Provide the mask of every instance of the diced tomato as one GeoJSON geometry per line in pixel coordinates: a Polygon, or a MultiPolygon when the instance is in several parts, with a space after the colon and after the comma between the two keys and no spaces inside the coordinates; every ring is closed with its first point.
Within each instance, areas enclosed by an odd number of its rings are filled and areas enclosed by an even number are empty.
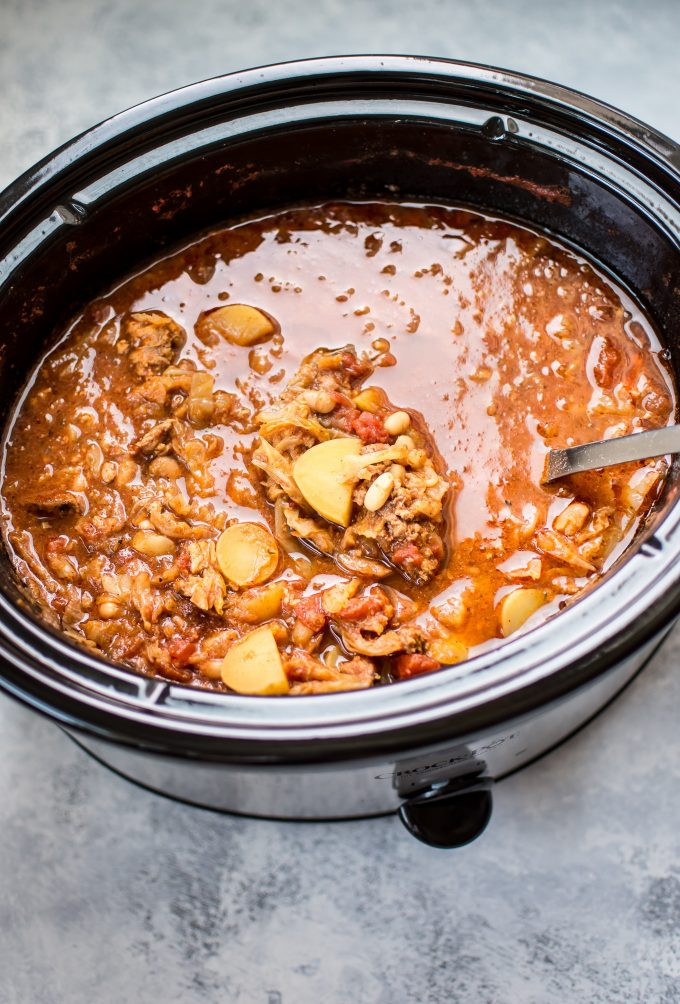
{"type": "Polygon", "coordinates": [[[354,430],[361,439],[364,444],[389,443],[390,436],[385,429],[382,419],[380,417],[369,412],[360,412],[358,416],[354,419],[353,426],[354,430]]]}
{"type": "Polygon", "coordinates": [[[423,564],[424,558],[419,549],[414,544],[410,543],[396,548],[391,557],[393,562],[398,565],[404,565],[409,564],[418,568],[423,564]]]}
{"type": "Polygon", "coordinates": [[[355,430],[355,423],[361,413],[356,407],[340,404],[335,408],[330,417],[331,421],[330,424],[341,431],[351,435],[355,430]]]}
{"type": "Polygon", "coordinates": [[[351,621],[357,621],[362,620],[380,611],[384,605],[384,598],[376,595],[364,594],[364,595],[350,599],[346,605],[338,612],[337,617],[342,620],[351,621]]]}
{"type": "Polygon", "coordinates": [[[438,661],[426,655],[418,653],[406,654],[398,656],[396,660],[396,674],[399,679],[404,679],[439,669],[441,665],[438,661]]]}
{"type": "Polygon", "coordinates": [[[295,611],[296,618],[302,622],[305,626],[315,633],[322,631],[325,625],[327,616],[322,604],[322,593],[316,593],[316,594],[302,598],[296,606],[295,611]]]}
{"type": "Polygon", "coordinates": [[[196,650],[196,642],[179,637],[176,637],[171,639],[167,646],[168,653],[173,661],[180,664],[187,663],[196,650]]]}

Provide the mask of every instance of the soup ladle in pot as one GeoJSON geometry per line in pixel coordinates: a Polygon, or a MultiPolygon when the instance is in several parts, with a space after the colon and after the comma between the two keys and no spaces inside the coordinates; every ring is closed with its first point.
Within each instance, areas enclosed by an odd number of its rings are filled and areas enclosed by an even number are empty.
{"type": "Polygon", "coordinates": [[[680,452],[680,425],[672,425],[662,428],[650,430],[621,437],[587,443],[563,449],[549,450],[542,481],[547,484],[569,475],[611,466],[627,462],[647,459],[680,452]]]}

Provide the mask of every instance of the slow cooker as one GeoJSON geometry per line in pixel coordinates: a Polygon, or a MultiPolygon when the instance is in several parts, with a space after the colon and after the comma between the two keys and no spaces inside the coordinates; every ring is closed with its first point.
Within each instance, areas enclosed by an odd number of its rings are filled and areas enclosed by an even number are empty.
{"type": "MultiPolygon", "coordinates": [[[[0,290],[2,418],[6,421],[33,365],[51,338],[84,304],[118,279],[199,234],[238,218],[284,207],[337,199],[400,199],[461,205],[523,222],[576,248],[622,282],[657,324],[676,374],[680,367],[680,146],[620,111],[552,83],[488,67],[423,58],[360,56],[289,63],[216,78],[164,95],[112,118],[68,143],[17,180],[0,197],[0,290]]],[[[55,720],[85,749],[118,772],[158,792],[213,809],[283,819],[339,819],[397,811],[413,835],[438,847],[460,846],[482,832],[491,814],[492,784],[549,750],[601,710],[638,672],[667,633],[680,609],[680,510],[676,463],[655,510],[635,544],[597,586],[556,618],[456,667],[373,690],[302,698],[247,697],[203,692],[132,673],[73,645],[38,618],[3,553],[0,557],[0,682],[5,691],[55,720]]]]}

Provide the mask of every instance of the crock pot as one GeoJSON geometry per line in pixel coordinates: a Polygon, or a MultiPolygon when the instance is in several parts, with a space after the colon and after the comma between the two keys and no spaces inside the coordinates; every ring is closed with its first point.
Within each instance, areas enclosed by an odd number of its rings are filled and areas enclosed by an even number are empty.
{"type": "MultiPolygon", "coordinates": [[[[542,80],[487,67],[422,58],[361,56],[290,63],[213,79],[164,95],[108,120],[64,146],[11,185],[0,197],[0,287],[2,419],[6,420],[36,360],[50,339],[85,303],[123,276],[199,233],[243,216],[327,199],[398,199],[462,205],[521,221],[578,249],[624,284],[656,322],[677,374],[680,370],[680,146],[643,124],[597,101],[542,80]]],[[[143,678],[75,646],[41,622],[17,582],[6,555],[0,555],[0,684],[8,692],[58,722],[89,752],[125,776],[155,790],[212,809],[286,819],[334,819],[398,811],[411,833],[436,846],[460,846],[482,831],[490,816],[492,784],[556,745],[606,705],[639,670],[668,631],[680,608],[680,513],[676,465],[663,495],[634,548],[611,569],[601,584],[552,620],[458,666],[370,691],[296,698],[247,697],[194,691],[159,679],[143,678]]]]}

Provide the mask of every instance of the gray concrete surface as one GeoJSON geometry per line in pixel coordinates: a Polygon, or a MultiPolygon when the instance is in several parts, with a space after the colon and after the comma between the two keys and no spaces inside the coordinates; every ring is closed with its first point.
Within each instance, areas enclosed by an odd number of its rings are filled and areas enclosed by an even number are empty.
{"type": "MultiPolygon", "coordinates": [[[[393,819],[305,826],[222,817],[169,802],[127,784],[88,759],[53,725],[0,698],[0,1004],[225,1004],[365,1004],[673,1004],[680,1001],[680,774],[678,729],[680,632],[676,630],[645,673],[602,718],[553,755],[498,787],[493,823],[479,843],[449,855],[414,843],[393,819]]],[[[328,0],[283,2],[216,0],[0,0],[0,186],[79,129],[147,96],[212,74],[287,58],[352,51],[417,52],[491,62],[547,76],[618,104],[676,137],[680,136],[680,5],[676,2],[469,2],[328,0]]]]}

